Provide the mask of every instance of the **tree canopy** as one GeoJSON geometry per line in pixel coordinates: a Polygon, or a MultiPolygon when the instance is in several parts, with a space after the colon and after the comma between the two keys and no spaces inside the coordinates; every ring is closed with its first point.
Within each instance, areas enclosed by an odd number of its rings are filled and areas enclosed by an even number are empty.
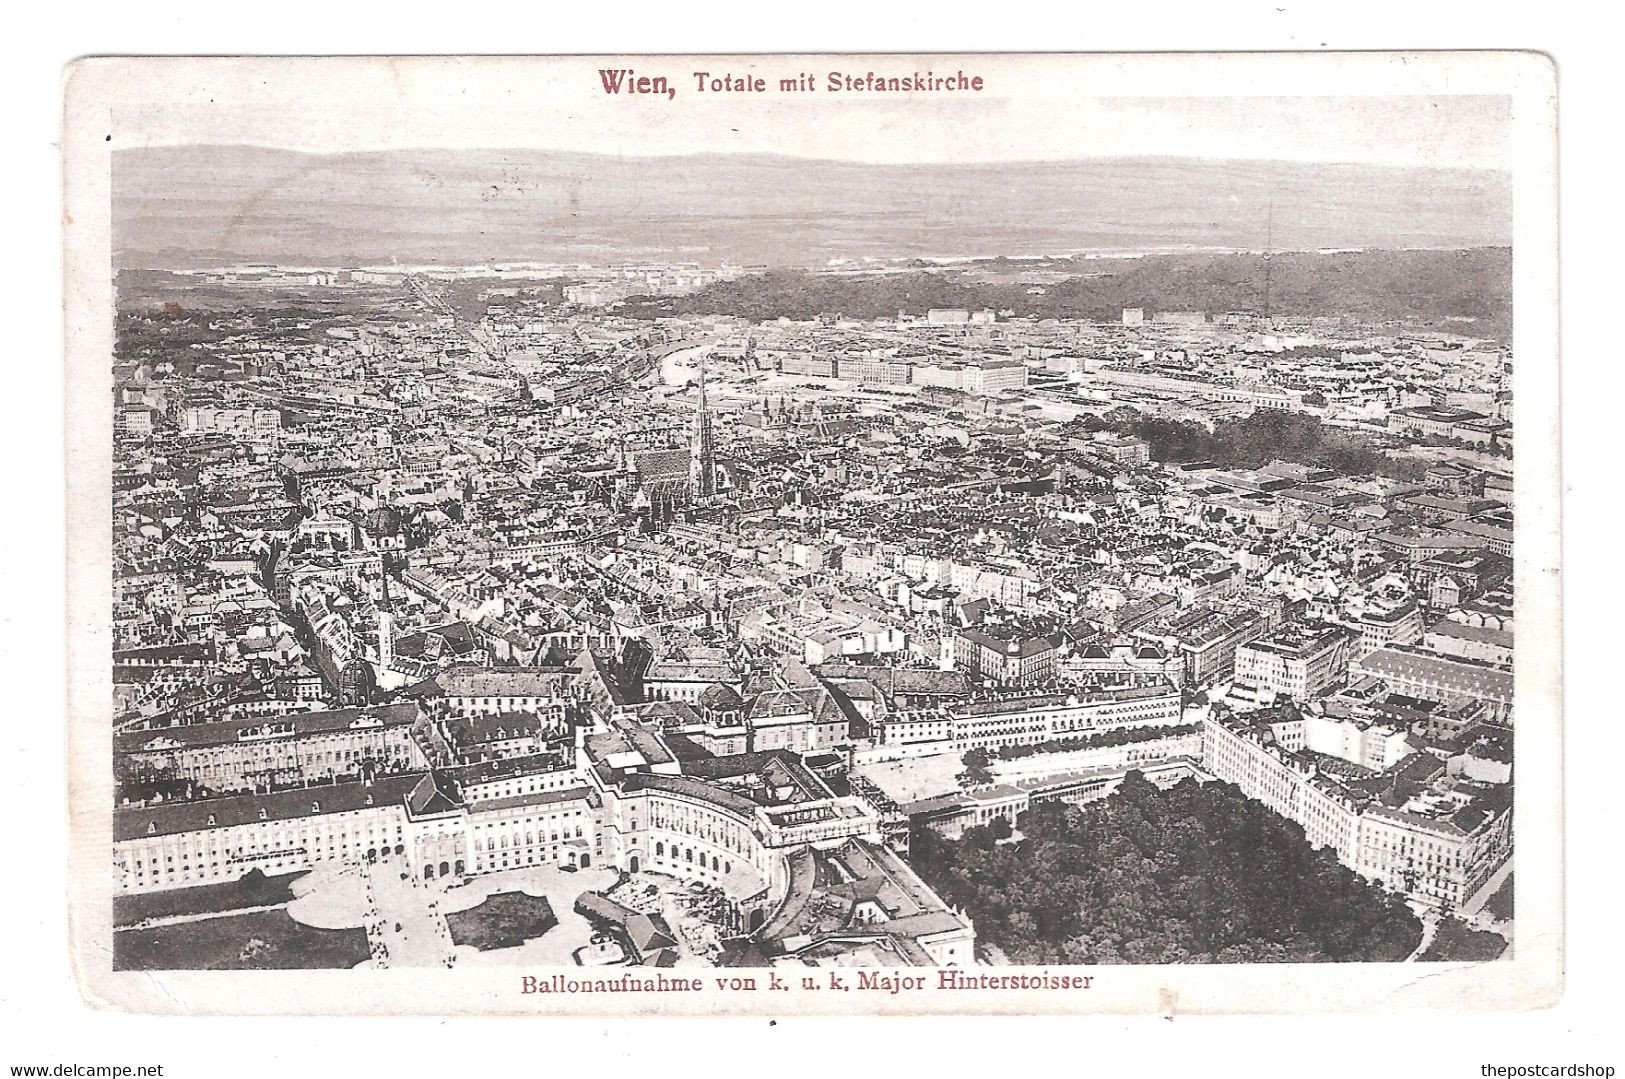
{"type": "Polygon", "coordinates": [[[959,773],[958,780],[962,786],[968,787],[984,785],[992,782],[993,778],[990,766],[992,755],[985,749],[978,748],[967,751],[962,757],[963,770],[959,773]]]}
{"type": "Polygon", "coordinates": [[[1135,728],[1120,728],[1089,734],[1049,739],[1039,743],[1024,743],[999,748],[997,752],[998,760],[1014,760],[1036,755],[1119,746],[1195,734],[1201,729],[1199,724],[1183,724],[1172,726],[1155,726],[1135,728]]]}
{"type": "Polygon", "coordinates": [[[1255,468],[1276,460],[1331,469],[1346,475],[1382,475],[1397,479],[1419,479],[1426,464],[1414,458],[1390,456],[1371,444],[1368,437],[1321,423],[1314,415],[1261,409],[1244,418],[1219,422],[1211,431],[1200,423],[1147,415],[1131,408],[1119,408],[1100,418],[1084,416],[1075,422],[1085,430],[1110,430],[1138,437],[1147,443],[1152,459],[1161,463],[1208,462],[1223,468],[1255,468]]]}
{"type": "Polygon", "coordinates": [[[999,844],[991,828],[971,828],[957,841],[922,828],[911,841],[911,862],[946,901],[961,908],[974,920],[979,939],[996,946],[1015,964],[1389,962],[1402,960],[1420,944],[1421,924],[1401,900],[1344,868],[1329,849],[1311,850],[1301,828],[1243,797],[1232,785],[1186,780],[1163,792],[1137,772],[1130,772],[1114,795],[1081,808],[1058,802],[1039,804],[1021,817],[1019,842],[999,844]]]}

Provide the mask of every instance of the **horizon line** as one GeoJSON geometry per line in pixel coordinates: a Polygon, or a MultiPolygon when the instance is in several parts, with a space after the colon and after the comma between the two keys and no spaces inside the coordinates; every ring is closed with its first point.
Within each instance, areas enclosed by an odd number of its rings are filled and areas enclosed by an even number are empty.
{"type": "MultiPolygon", "coordinates": [[[[885,262],[916,261],[939,264],[945,267],[955,264],[998,260],[1019,261],[1098,261],[1213,256],[1254,255],[1258,256],[1307,255],[1328,257],[1339,254],[1432,253],[1514,250],[1511,241],[1465,244],[1386,246],[1346,246],[1275,248],[1213,247],[1174,247],[1148,250],[1130,247],[1094,249],[1087,253],[941,255],[859,256],[843,259],[842,263],[873,261],[885,262]]],[[[641,263],[650,260],[622,258],[613,263],[547,260],[528,258],[508,258],[469,262],[421,260],[397,264],[378,262],[343,262],[236,261],[234,265],[296,269],[335,265],[355,269],[403,269],[408,266],[440,266],[462,268],[490,268],[506,265],[533,266],[582,266],[615,265],[626,262],[641,263]]],[[[762,263],[767,270],[825,270],[832,263],[762,263]]],[[[164,252],[138,248],[113,249],[112,254],[115,262],[122,256],[157,256],[164,252]]],[[[124,268],[173,272],[174,266],[125,266],[124,268]]],[[[203,258],[230,261],[239,257],[234,255],[210,255],[203,258]]],[[[686,259],[682,262],[700,262],[705,260],[686,259]]]]}
{"type": "Polygon", "coordinates": [[[630,154],[540,146],[392,146],[321,150],[248,142],[178,142],[135,146],[113,146],[111,154],[209,149],[218,150],[242,149],[316,157],[333,157],[420,153],[548,153],[623,160],[670,160],[711,157],[745,159],[765,159],[891,168],[943,167],[988,168],[1137,161],[1181,163],[1232,162],[1310,167],[1354,167],[1376,169],[1490,174],[1511,177],[1513,168],[1466,164],[1403,163],[1338,159],[1305,159],[1274,157],[1120,153],[1059,158],[1045,157],[1000,159],[888,161],[865,158],[833,157],[758,150],[732,151],[713,149],[668,153],[653,152],[630,154]]]}

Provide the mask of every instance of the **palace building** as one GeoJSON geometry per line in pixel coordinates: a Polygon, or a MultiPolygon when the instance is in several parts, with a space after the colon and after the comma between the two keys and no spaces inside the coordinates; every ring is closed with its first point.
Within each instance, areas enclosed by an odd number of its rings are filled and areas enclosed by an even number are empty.
{"type": "Polygon", "coordinates": [[[363,772],[390,773],[428,767],[425,757],[411,736],[418,709],[411,703],[365,708],[350,708],[120,732],[115,738],[115,758],[123,776],[137,784],[145,780],[183,780],[218,792],[266,789],[307,781],[326,782],[361,776],[363,772]]]}
{"type": "Polygon", "coordinates": [[[324,863],[393,862],[428,880],[547,865],[612,866],[630,873],[654,872],[717,888],[726,898],[725,924],[761,958],[795,956],[814,961],[855,953],[860,959],[930,965],[970,965],[975,931],[967,919],[948,908],[883,840],[882,812],[859,794],[839,796],[795,754],[784,750],[679,758],[663,734],[630,715],[602,713],[576,730],[575,764],[561,767],[555,753],[273,792],[119,807],[115,814],[115,857],[119,892],[143,892],[231,881],[254,869],[273,875],[309,870],[324,863]]]}
{"type": "Polygon", "coordinates": [[[1372,758],[1370,737],[1345,740],[1349,755],[1308,751],[1336,747],[1315,740],[1315,730],[1305,730],[1306,717],[1291,705],[1243,714],[1216,714],[1203,721],[1203,767],[1218,779],[1237,785],[1241,793],[1302,826],[1312,847],[1330,847],[1345,866],[1389,889],[1426,904],[1456,908],[1471,898],[1510,856],[1512,848],[1512,792],[1510,774],[1487,776],[1469,750],[1444,758],[1425,752],[1412,753],[1397,762],[1385,751],[1372,758]]]}

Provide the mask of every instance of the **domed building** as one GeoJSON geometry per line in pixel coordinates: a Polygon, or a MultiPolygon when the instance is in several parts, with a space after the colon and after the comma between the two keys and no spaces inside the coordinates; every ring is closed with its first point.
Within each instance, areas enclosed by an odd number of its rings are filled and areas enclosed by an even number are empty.
{"type": "Polygon", "coordinates": [[[376,675],[371,665],[358,656],[349,661],[340,672],[337,686],[340,703],[347,706],[364,705],[370,703],[377,690],[376,675]]]}

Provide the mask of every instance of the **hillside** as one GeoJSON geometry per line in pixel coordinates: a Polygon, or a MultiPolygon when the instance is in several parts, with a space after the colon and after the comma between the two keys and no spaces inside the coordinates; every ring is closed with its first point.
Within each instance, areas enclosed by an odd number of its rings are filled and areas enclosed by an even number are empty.
{"type": "Polygon", "coordinates": [[[213,145],[120,150],[113,155],[114,248],[119,266],[173,267],[218,262],[267,262],[307,265],[521,261],[609,262],[648,259],[814,266],[836,257],[960,256],[1185,249],[1468,247],[1509,243],[1511,195],[1505,174],[1477,170],[1167,158],[1105,158],[1036,163],[884,165],[768,156],[621,157],[534,150],[482,151],[416,150],[331,154],[213,145]]]}
{"type": "MultiPolygon", "coordinates": [[[[1265,266],[1261,254],[1188,254],[1070,260],[1069,279],[1040,287],[994,281],[967,272],[922,270],[890,275],[849,276],[782,271],[722,282],[685,297],[636,299],[623,306],[622,313],[648,317],[673,314],[732,314],[755,320],[783,317],[805,319],[829,312],[861,319],[895,317],[899,311],[919,315],[932,308],[989,308],[1023,317],[1116,320],[1125,306],[1155,311],[1263,311],[1265,266]]],[[[1456,251],[1366,251],[1326,254],[1295,252],[1274,255],[1270,272],[1271,312],[1286,317],[1351,317],[1364,321],[1403,321],[1489,336],[1504,335],[1511,321],[1511,251],[1503,247],[1456,251]]],[[[1057,273],[1066,260],[1050,260],[1044,268],[1057,273]]]]}

